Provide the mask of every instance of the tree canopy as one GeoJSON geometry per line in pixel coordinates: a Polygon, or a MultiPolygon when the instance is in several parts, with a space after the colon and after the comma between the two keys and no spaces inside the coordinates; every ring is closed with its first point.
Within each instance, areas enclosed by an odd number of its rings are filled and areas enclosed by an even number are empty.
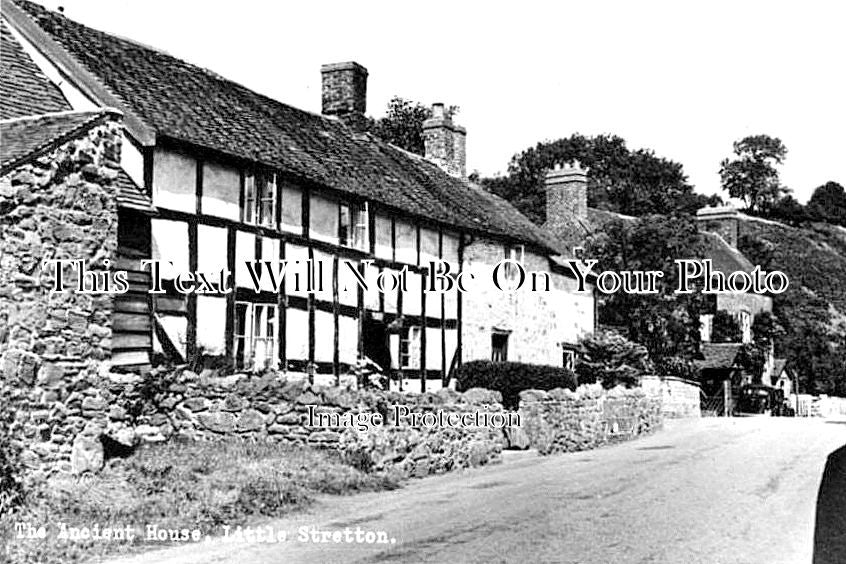
{"type": "Polygon", "coordinates": [[[652,215],[636,220],[617,220],[609,222],[602,231],[591,237],[587,244],[587,255],[599,261],[596,270],[659,270],[663,272],[656,294],[631,294],[620,292],[601,296],[599,315],[600,324],[619,328],[628,339],[643,344],[648,351],[651,359],[658,362],[671,356],[689,360],[697,350],[700,337],[700,312],[705,306],[702,293],[676,294],[677,278],[676,259],[699,258],[705,255],[704,243],[693,220],[688,216],[670,216],[652,215]]]}
{"type": "Polygon", "coordinates": [[[815,189],[806,207],[808,214],[817,219],[838,225],[846,225],[846,191],[843,186],[836,182],[830,181],[815,189]]]}
{"type": "MultiPolygon", "coordinates": [[[[420,103],[404,99],[395,95],[388,103],[385,116],[377,119],[369,119],[368,127],[369,131],[378,137],[403,149],[423,156],[425,152],[423,137],[423,122],[431,116],[431,108],[420,103]]],[[[451,106],[446,109],[447,116],[452,116],[459,111],[457,106],[451,106]]]]}
{"type": "Polygon", "coordinates": [[[588,169],[588,204],[592,207],[634,216],[653,214],[671,214],[679,211],[690,212],[703,205],[706,198],[694,193],[681,164],[656,156],[653,151],[644,149],[630,150],[622,138],[614,135],[587,136],[576,134],[566,138],[539,143],[515,155],[510,162],[506,176],[482,179],[481,183],[490,191],[508,200],[533,221],[541,224],[545,219],[545,201],[544,178],[546,171],[559,164],[577,160],[588,169]]]}
{"type": "Polygon", "coordinates": [[[733,143],[734,158],[722,160],[720,171],[721,184],[731,197],[742,199],[748,211],[766,214],[783,195],[788,193],[788,189],[781,185],[776,165],[781,165],[786,157],[787,149],[780,139],[766,135],[752,135],[733,143]]]}

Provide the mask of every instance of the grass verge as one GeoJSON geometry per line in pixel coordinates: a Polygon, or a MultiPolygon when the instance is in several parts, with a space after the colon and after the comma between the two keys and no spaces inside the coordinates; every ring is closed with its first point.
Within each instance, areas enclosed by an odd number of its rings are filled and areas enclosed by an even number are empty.
{"type": "Polygon", "coordinates": [[[0,535],[12,562],[48,564],[72,564],[112,554],[162,547],[164,543],[144,540],[146,526],[153,523],[160,529],[198,529],[205,535],[219,535],[221,525],[244,525],[261,517],[278,517],[308,506],[318,493],[344,494],[397,488],[400,482],[398,475],[363,472],[344,463],[332,451],[318,451],[304,447],[238,442],[172,443],[142,447],[128,459],[112,459],[99,475],[88,477],[57,477],[37,489],[27,492],[24,505],[0,517],[0,535]],[[134,540],[59,539],[62,522],[68,527],[108,528],[115,530],[130,527],[135,533],[134,540]],[[19,538],[22,528],[31,533],[45,526],[46,538],[19,538]]]}

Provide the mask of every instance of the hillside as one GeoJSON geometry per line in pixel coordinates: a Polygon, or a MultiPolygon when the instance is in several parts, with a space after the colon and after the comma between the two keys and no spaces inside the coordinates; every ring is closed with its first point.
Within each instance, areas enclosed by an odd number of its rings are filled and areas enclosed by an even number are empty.
{"type": "Polygon", "coordinates": [[[783,270],[791,280],[789,290],[774,299],[775,312],[785,332],[776,342],[776,354],[789,359],[803,381],[802,390],[846,395],[846,284],[846,229],[825,223],[814,223],[799,228],[772,221],[743,216],[740,248],[752,262],[767,270],[783,270]]]}

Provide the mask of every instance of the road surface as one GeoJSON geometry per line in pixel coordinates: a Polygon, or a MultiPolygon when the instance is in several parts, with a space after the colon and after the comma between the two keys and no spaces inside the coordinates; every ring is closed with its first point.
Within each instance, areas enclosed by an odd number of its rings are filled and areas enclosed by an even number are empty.
{"type": "Polygon", "coordinates": [[[804,419],[753,417],[672,421],[659,433],[627,443],[586,452],[540,457],[530,453],[509,453],[505,464],[415,481],[398,491],[323,499],[311,510],[288,519],[268,523],[276,533],[287,532],[287,540],[275,544],[213,541],[121,559],[120,564],[240,564],[365,562],[380,563],[445,562],[675,563],[809,563],[811,559],[816,496],[827,454],[846,443],[846,423],[804,419]],[[345,541],[358,530],[369,532],[388,544],[332,542],[333,531],[345,541]],[[326,536],[310,536],[312,529],[327,531],[326,536]],[[307,541],[301,541],[301,529],[309,533],[307,541]]]}

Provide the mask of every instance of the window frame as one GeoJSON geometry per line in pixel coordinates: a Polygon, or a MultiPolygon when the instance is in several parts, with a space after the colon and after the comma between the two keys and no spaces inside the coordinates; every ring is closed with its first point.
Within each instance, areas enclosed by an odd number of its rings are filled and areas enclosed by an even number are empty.
{"type": "Polygon", "coordinates": [[[493,330],[491,333],[491,362],[508,362],[508,345],[510,334],[510,332],[493,330]],[[497,339],[502,339],[498,347],[497,343],[497,339]]]}
{"type": "Polygon", "coordinates": [[[277,360],[278,312],[277,305],[242,301],[236,301],[235,308],[236,308],[233,352],[236,369],[261,370],[274,367],[277,360]],[[265,352],[261,362],[257,362],[256,352],[258,343],[263,343],[265,352]],[[243,320],[243,327],[239,321],[240,317],[238,312],[242,307],[244,312],[243,320]]]}
{"type": "Polygon", "coordinates": [[[278,224],[276,210],[278,198],[278,187],[277,176],[275,172],[256,170],[245,172],[243,201],[241,207],[241,221],[246,224],[274,229],[278,229],[278,224]],[[270,209],[265,209],[268,204],[270,209]],[[267,211],[267,217],[264,216],[267,211]]]}
{"type": "Polygon", "coordinates": [[[415,356],[414,352],[419,351],[421,336],[421,326],[409,326],[402,328],[400,333],[398,357],[398,365],[400,369],[415,369],[414,362],[415,356]]]}

